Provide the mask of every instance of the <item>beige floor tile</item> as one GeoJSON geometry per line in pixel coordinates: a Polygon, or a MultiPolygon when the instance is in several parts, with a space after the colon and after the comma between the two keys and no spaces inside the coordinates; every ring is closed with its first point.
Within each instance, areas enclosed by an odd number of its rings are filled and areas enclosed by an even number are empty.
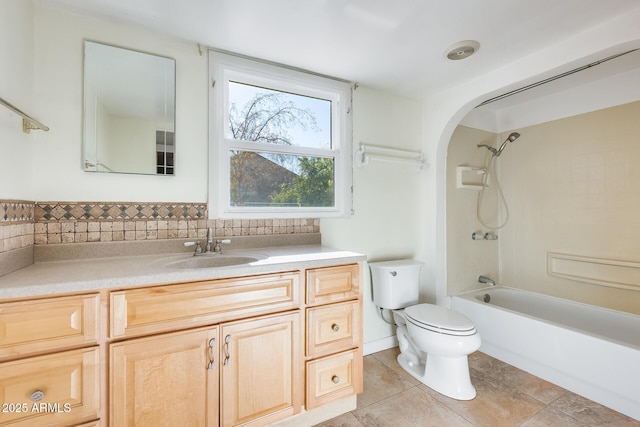
{"type": "Polygon", "coordinates": [[[380,361],[371,355],[364,357],[364,392],[357,397],[357,408],[359,409],[399,393],[415,385],[410,382],[403,376],[380,361]]]}
{"type": "Polygon", "coordinates": [[[469,367],[476,370],[489,375],[500,370],[509,365],[499,360],[480,352],[475,352],[468,357],[469,363],[469,367]]]}
{"type": "Polygon", "coordinates": [[[398,346],[390,349],[379,352],[371,355],[380,361],[388,367],[400,375],[402,379],[414,385],[420,384],[420,382],[412,376],[405,371],[399,364],[397,360],[397,357],[400,353],[398,346]]]}
{"type": "Polygon", "coordinates": [[[448,398],[430,389],[402,370],[396,360],[398,349],[394,348],[364,357],[364,393],[358,396],[358,406],[356,410],[322,424],[317,427],[416,427],[429,426],[440,427],[463,426],[512,427],[588,427],[595,426],[640,427],[640,422],[540,379],[478,351],[469,356],[469,362],[472,381],[478,392],[477,397],[470,401],[460,401],[448,398]]]}
{"type": "Polygon", "coordinates": [[[477,395],[473,400],[465,401],[452,399],[438,393],[424,385],[419,385],[436,399],[475,425],[479,426],[504,427],[517,427],[545,407],[545,404],[516,389],[499,386],[485,378],[483,373],[471,379],[477,391],[477,395]]]}
{"type": "Polygon", "coordinates": [[[577,420],[581,425],[586,427],[590,426],[633,427],[640,427],[640,421],[635,420],[597,403],[571,392],[568,392],[563,396],[549,405],[549,406],[565,413],[577,420]]]}
{"type": "Polygon", "coordinates": [[[584,427],[584,424],[575,419],[569,415],[562,412],[554,408],[546,407],[521,425],[521,427],[584,427]]]}
{"type": "Polygon", "coordinates": [[[454,427],[459,426],[472,426],[469,422],[415,386],[407,390],[368,407],[355,411],[354,414],[364,427],[417,427],[440,426],[454,427]]]}
{"type": "Polygon", "coordinates": [[[536,399],[548,404],[563,396],[567,391],[562,388],[533,375],[514,367],[510,365],[505,365],[494,371],[487,373],[487,380],[491,381],[495,380],[498,384],[521,391],[536,399]]]}
{"type": "Polygon", "coordinates": [[[315,426],[313,427],[364,427],[353,414],[350,412],[315,426]]]}

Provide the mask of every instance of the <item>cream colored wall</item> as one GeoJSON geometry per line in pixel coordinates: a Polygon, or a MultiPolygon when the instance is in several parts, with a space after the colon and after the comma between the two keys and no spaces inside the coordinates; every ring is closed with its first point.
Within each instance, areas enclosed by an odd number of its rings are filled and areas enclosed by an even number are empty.
{"type": "MultiPolygon", "coordinates": [[[[499,264],[499,240],[472,240],[472,233],[477,232],[490,232],[500,235],[500,231],[494,231],[483,226],[477,219],[476,210],[479,191],[477,187],[471,188],[457,188],[456,166],[464,166],[485,168],[489,158],[488,150],[478,148],[476,144],[487,144],[493,147],[496,143],[496,134],[463,126],[458,126],[452,135],[447,158],[447,288],[450,295],[483,287],[478,281],[478,276],[483,275],[491,278],[498,282],[499,264]]],[[[484,208],[496,213],[497,204],[491,196],[488,190],[483,203],[484,208]]],[[[480,176],[473,179],[465,177],[465,182],[472,184],[481,182],[480,176]]]]}
{"type": "MultiPolygon", "coordinates": [[[[411,258],[420,259],[422,217],[423,213],[423,184],[427,174],[409,165],[370,161],[369,165],[353,168],[354,217],[346,219],[321,219],[322,242],[327,245],[356,251],[367,255],[369,262],[399,258],[411,258]]],[[[353,130],[354,152],[361,142],[382,146],[388,146],[410,150],[419,150],[422,133],[421,122],[421,102],[360,86],[353,94],[353,130]]],[[[368,267],[366,267],[364,281],[364,344],[391,338],[396,331],[381,319],[373,302],[368,267]]],[[[433,287],[423,280],[423,299],[429,299],[429,294],[434,292],[433,287]]]]}
{"type": "MultiPolygon", "coordinates": [[[[13,0],[2,3],[2,11],[0,15],[0,97],[11,103],[21,110],[46,124],[42,110],[34,101],[33,80],[33,7],[30,1],[13,0]]],[[[22,133],[22,118],[0,105],[0,199],[13,199],[30,200],[33,196],[33,171],[31,158],[38,131],[33,131],[29,134],[22,133]]]]}
{"type": "Polygon", "coordinates": [[[94,201],[145,201],[168,202],[174,201],[207,202],[208,103],[207,82],[208,78],[207,55],[200,55],[196,44],[179,40],[134,27],[55,11],[42,6],[36,6],[34,16],[34,77],[37,105],[41,118],[52,129],[45,134],[38,135],[37,146],[32,157],[36,183],[34,200],[94,201]],[[176,176],[89,173],[82,170],[82,163],[83,43],[85,39],[170,57],[177,60],[176,74],[176,176]]]}
{"type": "MultiPolygon", "coordinates": [[[[1,180],[0,197],[18,197],[33,200],[98,201],[206,201],[208,136],[207,73],[206,55],[201,57],[194,43],[185,43],[127,26],[54,11],[40,6],[24,16],[27,23],[34,18],[36,28],[24,27],[26,39],[35,34],[35,46],[21,62],[20,71],[12,79],[24,74],[24,88],[35,87],[39,118],[51,127],[51,132],[37,135],[37,151],[27,151],[24,144],[12,144],[11,149],[20,149],[19,159],[24,159],[23,164],[17,164],[14,175],[33,167],[36,185],[21,190],[22,182],[9,184],[10,192],[1,180]],[[100,174],[84,172],[81,167],[82,117],[82,43],[84,38],[171,57],[177,59],[177,173],[174,178],[120,174],[100,174]],[[36,72],[32,79],[27,71],[34,67],[36,72]]],[[[354,170],[354,218],[323,220],[321,227],[324,244],[360,252],[375,260],[408,257],[420,258],[423,231],[421,218],[424,202],[422,187],[428,173],[401,165],[372,162],[369,166],[354,170]]],[[[419,150],[422,137],[420,102],[361,86],[354,93],[354,151],[359,142],[419,150]]],[[[373,306],[367,268],[364,280],[365,292],[365,343],[393,337],[393,328],[381,320],[373,306]]],[[[433,298],[433,288],[425,279],[423,293],[425,299],[433,298]]],[[[7,132],[8,126],[0,126],[0,132],[7,132]]],[[[12,56],[3,51],[3,59],[12,56]]],[[[2,76],[0,83],[8,81],[2,76]]]]}
{"type": "Polygon", "coordinates": [[[591,257],[640,262],[640,160],[640,145],[637,138],[640,133],[640,102],[633,103],[519,129],[522,137],[500,156],[503,188],[511,210],[511,219],[501,234],[502,272],[501,282],[507,285],[593,304],[640,314],[640,288],[634,291],[611,288],[552,277],[547,274],[547,252],[556,252],[591,257]]]}

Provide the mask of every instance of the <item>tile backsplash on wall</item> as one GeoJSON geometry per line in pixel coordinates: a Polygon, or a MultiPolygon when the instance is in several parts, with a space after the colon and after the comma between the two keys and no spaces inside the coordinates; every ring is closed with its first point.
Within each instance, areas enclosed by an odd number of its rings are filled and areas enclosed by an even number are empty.
{"type": "Polygon", "coordinates": [[[33,221],[34,215],[34,202],[18,200],[0,200],[0,253],[33,245],[34,241],[34,225],[33,221]]]}
{"type": "Polygon", "coordinates": [[[207,219],[207,205],[200,203],[155,203],[73,202],[34,202],[5,200],[0,202],[0,253],[34,244],[38,245],[64,243],[103,242],[184,238],[205,238],[210,226],[217,237],[319,233],[320,219],[251,219],[239,220],[207,219]]]}

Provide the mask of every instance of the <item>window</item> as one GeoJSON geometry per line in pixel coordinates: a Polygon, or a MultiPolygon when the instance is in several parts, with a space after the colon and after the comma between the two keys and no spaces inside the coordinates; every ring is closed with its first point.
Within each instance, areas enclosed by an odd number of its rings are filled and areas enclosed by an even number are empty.
{"type": "Polygon", "coordinates": [[[209,187],[210,210],[215,217],[244,218],[330,216],[351,215],[351,89],[348,83],[342,82],[260,62],[210,51],[211,96],[210,164],[209,187]]]}
{"type": "Polygon", "coordinates": [[[174,132],[161,130],[156,130],[156,173],[159,175],[174,175],[174,161],[175,143],[174,132]]]}

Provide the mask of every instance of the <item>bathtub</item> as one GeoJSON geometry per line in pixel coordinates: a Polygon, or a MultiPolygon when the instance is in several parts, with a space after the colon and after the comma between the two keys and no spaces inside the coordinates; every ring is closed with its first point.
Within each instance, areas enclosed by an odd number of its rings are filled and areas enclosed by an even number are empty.
{"type": "Polygon", "coordinates": [[[480,351],[640,421],[640,316],[615,311],[521,290],[499,286],[452,297],[452,308],[470,318],[475,324],[481,336],[482,344],[480,351]]]}

